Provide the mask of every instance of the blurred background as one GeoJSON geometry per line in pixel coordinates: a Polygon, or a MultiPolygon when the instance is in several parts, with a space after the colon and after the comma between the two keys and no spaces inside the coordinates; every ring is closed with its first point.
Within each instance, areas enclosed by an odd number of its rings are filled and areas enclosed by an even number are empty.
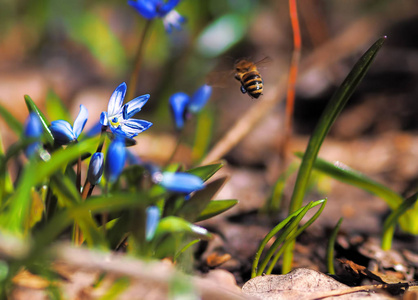
{"type": "MultiPolygon", "coordinates": [[[[137,117],[155,123],[152,128],[138,136],[135,150],[143,159],[163,163],[174,148],[176,141],[168,104],[169,95],[182,90],[190,95],[210,78],[219,77],[208,105],[199,117],[207,139],[199,151],[194,150],[196,120],[191,120],[186,129],[187,136],[175,158],[190,165],[200,159],[246,111],[273,97],[280,98],[277,104],[225,158],[230,166],[225,171],[232,175],[230,183],[225,188],[223,198],[236,198],[241,201],[238,210],[247,211],[261,206],[277,177],[280,160],[278,153],[283,135],[284,93],[270,92],[287,76],[293,44],[287,1],[223,0],[183,0],[175,9],[188,20],[181,30],[166,34],[161,20],[154,20],[145,48],[145,55],[135,95],[150,94],[151,98],[137,117]],[[264,80],[264,95],[255,100],[240,92],[240,84],[230,74],[236,59],[247,58],[256,61],[268,56],[272,63],[259,68],[264,80]]],[[[408,193],[418,182],[417,96],[418,58],[418,2],[404,0],[356,1],[300,0],[298,5],[302,34],[301,72],[297,82],[294,133],[290,149],[302,151],[326,103],[363,52],[379,37],[387,35],[388,39],[364,80],[333,128],[319,156],[331,160],[340,160],[401,192],[408,193]]],[[[76,0],[70,1],[36,0],[0,0],[0,102],[22,122],[28,114],[22,96],[28,94],[44,110],[47,97],[52,93],[63,100],[74,119],[82,102],[90,112],[87,129],[97,121],[101,112],[105,110],[111,93],[120,83],[129,81],[133,61],[145,20],[123,0],[76,0]]],[[[328,221],[334,225],[341,214],[350,219],[356,206],[355,200],[344,206],[330,204],[328,221]]],[[[6,145],[18,139],[2,124],[1,133],[6,145]]],[[[337,199],[351,197],[360,200],[366,197],[366,192],[338,193],[337,199]]],[[[330,183],[324,183],[324,193],[330,195],[330,183]]],[[[384,212],[386,205],[379,199],[377,208],[384,212]]],[[[331,183],[340,191],[341,184],[331,183]]],[[[357,215],[353,227],[360,223],[357,215]]]]}

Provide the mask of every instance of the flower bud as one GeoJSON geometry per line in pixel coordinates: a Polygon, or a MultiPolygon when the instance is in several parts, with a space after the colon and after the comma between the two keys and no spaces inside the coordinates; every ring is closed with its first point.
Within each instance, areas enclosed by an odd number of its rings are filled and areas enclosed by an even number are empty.
{"type": "Polygon", "coordinates": [[[100,183],[103,172],[104,167],[103,163],[104,159],[104,156],[102,152],[97,152],[92,155],[89,166],[88,170],[87,177],[88,180],[91,185],[96,185],[100,183]]]}

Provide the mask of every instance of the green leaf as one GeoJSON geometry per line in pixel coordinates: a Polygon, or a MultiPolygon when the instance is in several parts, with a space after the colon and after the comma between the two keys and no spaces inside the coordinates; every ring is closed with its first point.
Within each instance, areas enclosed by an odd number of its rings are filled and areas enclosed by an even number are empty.
{"type": "Polygon", "coordinates": [[[33,101],[28,95],[25,95],[24,98],[29,112],[32,112],[36,113],[39,117],[41,121],[43,129],[45,134],[44,135],[48,144],[53,145],[54,143],[54,138],[49,128],[50,124],[43,113],[41,112],[33,101]]]}
{"type": "Polygon", "coordinates": [[[328,242],[327,253],[327,261],[328,273],[332,275],[336,274],[335,273],[334,262],[334,255],[335,241],[341,224],[344,218],[340,218],[338,222],[334,228],[331,234],[328,242]]]}
{"type": "Polygon", "coordinates": [[[71,117],[68,110],[60,98],[53,90],[49,90],[46,99],[46,111],[48,115],[51,120],[64,120],[70,123],[72,123],[71,117]]]}
{"type": "Polygon", "coordinates": [[[259,260],[263,251],[265,247],[272,237],[276,235],[280,230],[292,222],[296,216],[297,216],[306,210],[314,207],[321,204],[321,205],[326,201],[324,200],[317,200],[319,201],[312,202],[301,208],[291,214],[277,225],[266,235],[262,241],[261,241],[255,256],[252,267],[252,273],[251,277],[253,278],[257,275],[258,265],[259,260]]]}
{"type": "Polygon", "coordinates": [[[86,152],[93,151],[98,142],[98,139],[90,139],[57,151],[56,151],[49,161],[42,161],[32,158],[24,170],[20,181],[15,193],[12,197],[8,211],[0,216],[0,226],[5,229],[17,234],[22,233],[24,223],[27,216],[30,198],[30,191],[32,187],[40,183],[59,170],[62,169],[70,162],[86,152]]]}
{"type": "Polygon", "coordinates": [[[13,130],[16,135],[20,137],[23,133],[23,126],[7,109],[2,105],[0,105],[0,115],[5,121],[9,127],[13,130]]]}
{"type": "MultiPolygon", "coordinates": [[[[310,139],[300,166],[293,192],[289,209],[291,213],[301,207],[307,188],[312,168],[320,148],[331,127],[358,85],[364,77],[376,55],[386,39],[384,36],[374,43],[359,60],[330,100],[321,116],[315,129],[310,139]]],[[[292,251],[293,245],[290,245],[288,250],[286,250],[283,260],[283,272],[286,273],[290,271],[293,258],[292,251]]]]}
{"type": "Polygon", "coordinates": [[[186,172],[195,175],[199,177],[204,181],[206,181],[214,175],[217,171],[223,167],[224,163],[222,161],[221,163],[213,164],[202,166],[192,169],[191,169],[186,172]]]}
{"type": "MultiPolygon", "coordinates": [[[[385,200],[391,209],[397,208],[403,201],[403,197],[394,191],[387,187],[348,167],[339,163],[333,164],[322,159],[317,156],[313,167],[319,171],[324,173],[333,178],[340,181],[357,187],[365,190],[385,200]]],[[[297,151],[296,156],[301,157],[303,156],[303,153],[297,151]]]]}
{"type": "Polygon", "coordinates": [[[197,222],[205,220],[211,218],[224,212],[228,210],[237,204],[238,204],[238,200],[233,199],[230,199],[226,200],[214,200],[210,201],[208,205],[206,207],[197,218],[195,222],[197,222]]]}
{"type": "Polygon", "coordinates": [[[188,200],[184,202],[182,207],[177,211],[176,215],[189,221],[194,222],[198,217],[202,213],[219,190],[224,184],[227,181],[228,177],[223,177],[211,182],[202,190],[198,191],[188,200]]]}
{"type": "Polygon", "coordinates": [[[184,233],[199,238],[206,240],[210,239],[212,236],[205,228],[192,224],[181,218],[173,216],[169,216],[161,219],[156,230],[154,238],[156,240],[163,237],[165,234],[184,233]]]}
{"type": "Polygon", "coordinates": [[[203,109],[197,116],[197,120],[194,140],[192,152],[192,161],[195,162],[200,161],[204,156],[207,151],[210,144],[213,133],[213,129],[214,125],[216,119],[212,110],[207,109],[203,109]]]}
{"type": "MultiPolygon", "coordinates": [[[[411,208],[415,204],[418,199],[418,193],[416,193],[407,199],[396,209],[387,217],[384,223],[383,227],[382,250],[389,250],[391,247],[395,226],[399,218],[407,212],[407,210],[411,208]]],[[[415,224],[417,221],[415,218],[415,224]]]]}

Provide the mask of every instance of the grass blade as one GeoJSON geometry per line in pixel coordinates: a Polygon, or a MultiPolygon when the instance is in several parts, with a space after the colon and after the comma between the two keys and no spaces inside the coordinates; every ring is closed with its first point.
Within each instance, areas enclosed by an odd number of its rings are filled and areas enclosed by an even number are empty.
{"type": "MultiPolygon", "coordinates": [[[[291,213],[298,209],[302,204],[308,184],[313,165],[322,144],[332,125],[344,107],[358,85],[365,75],[378,52],[387,38],[383,37],[375,42],[358,61],[331,99],[325,109],[310,139],[299,169],[291,200],[289,211],[291,213]]],[[[293,257],[292,253],[293,245],[292,243],[285,252],[283,262],[283,272],[286,273],[290,271],[293,257]]]]}
{"type": "Polygon", "coordinates": [[[41,121],[43,129],[44,129],[45,135],[44,135],[48,144],[53,145],[54,143],[54,138],[49,128],[50,124],[43,113],[39,109],[31,98],[30,96],[26,95],[24,97],[29,112],[33,112],[36,113],[41,121]]]}
{"type": "Polygon", "coordinates": [[[418,199],[418,193],[415,193],[415,194],[407,199],[396,209],[386,218],[383,228],[382,247],[383,250],[389,250],[391,247],[395,226],[399,218],[409,209],[415,204],[418,199]]]}
{"type": "Polygon", "coordinates": [[[334,255],[335,241],[341,224],[344,218],[340,218],[333,230],[331,234],[330,238],[328,242],[327,253],[327,259],[328,273],[332,275],[336,274],[335,273],[334,264],[334,255]]]}

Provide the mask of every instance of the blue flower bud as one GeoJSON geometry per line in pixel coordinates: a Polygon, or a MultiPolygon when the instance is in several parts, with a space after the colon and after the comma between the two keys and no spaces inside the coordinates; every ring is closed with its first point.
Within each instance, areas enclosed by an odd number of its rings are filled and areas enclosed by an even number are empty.
{"type": "Polygon", "coordinates": [[[181,130],[184,126],[186,118],[186,109],[188,105],[190,98],[188,95],[182,92],[179,92],[172,95],[169,100],[171,110],[176,129],[181,130]]]}
{"type": "MultiPolygon", "coordinates": [[[[33,113],[30,113],[25,122],[24,129],[24,136],[30,138],[38,138],[42,135],[43,131],[42,123],[41,122],[38,115],[36,113],[32,112],[33,113]]],[[[36,151],[39,148],[40,144],[39,142],[35,142],[31,144],[25,149],[25,155],[28,157],[32,156],[36,151]]]]}
{"type": "Polygon", "coordinates": [[[106,157],[105,166],[105,175],[106,179],[110,182],[115,182],[121,173],[124,167],[126,158],[126,151],[125,147],[124,138],[117,136],[115,140],[113,140],[108,149],[106,157]]]}
{"type": "Polygon", "coordinates": [[[146,241],[150,241],[154,237],[156,229],[157,229],[160,217],[160,211],[158,207],[154,206],[151,206],[146,209],[146,226],[145,231],[146,241]]]}
{"type": "Polygon", "coordinates": [[[88,117],[88,111],[84,105],[80,105],[80,111],[74,122],[74,127],[71,126],[67,121],[63,120],[58,120],[51,122],[50,129],[53,135],[56,142],[60,145],[65,145],[70,143],[76,141],[78,137],[82,131],[87,121],[88,117]]]}
{"type": "Polygon", "coordinates": [[[192,174],[179,172],[173,173],[175,172],[163,172],[159,184],[168,190],[174,192],[189,194],[195,191],[200,190],[204,188],[204,184],[201,178],[192,174]]]}
{"type": "Polygon", "coordinates": [[[104,156],[102,152],[97,152],[92,155],[89,166],[87,176],[87,178],[91,185],[96,185],[100,183],[103,172],[104,164],[103,166],[104,156]]]}
{"type": "Polygon", "coordinates": [[[212,87],[208,85],[204,84],[206,85],[201,86],[192,96],[187,109],[192,113],[196,113],[203,109],[210,97],[212,93],[212,87]]]}

